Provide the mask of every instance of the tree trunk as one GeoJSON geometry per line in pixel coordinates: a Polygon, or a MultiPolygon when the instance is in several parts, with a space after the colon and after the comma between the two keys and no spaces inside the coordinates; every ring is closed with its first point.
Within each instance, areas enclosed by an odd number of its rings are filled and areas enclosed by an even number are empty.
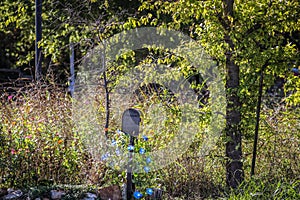
{"type": "Polygon", "coordinates": [[[226,156],[228,159],[226,166],[226,181],[227,185],[233,188],[237,188],[243,180],[243,165],[241,161],[242,156],[241,141],[241,133],[240,124],[241,120],[240,107],[241,107],[239,98],[238,94],[239,84],[239,67],[234,61],[232,55],[235,49],[234,43],[233,42],[229,35],[231,28],[229,17],[233,18],[233,0],[223,0],[224,10],[225,27],[226,31],[225,38],[225,42],[229,45],[229,49],[226,53],[226,92],[227,105],[226,114],[226,135],[227,139],[226,146],[226,156]]]}

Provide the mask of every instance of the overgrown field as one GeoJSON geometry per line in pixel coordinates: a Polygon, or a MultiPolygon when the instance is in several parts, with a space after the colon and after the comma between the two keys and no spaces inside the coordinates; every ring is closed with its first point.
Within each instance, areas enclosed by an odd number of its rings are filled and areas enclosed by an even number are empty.
{"type": "MultiPolygon", "coordinates": [[[[117,184],[121,186],[126,180],[125,172],[113,171],[106,162],[93,159],[81,139],[81,135],[76,129],[72,115],[72,99],[62,90],[54,86],[44,87],[35,86],[30,90],[15,95],[3,94],[1,98],[0,114],[0,187],[12,187],[25,188],[42,185],[68,184],[77,185],[93,185],[99,187],[117,184]]],[[[256,171],[256,175],[251,178],[250,173],[254,133],[254,123],[249,121],[247,127],[243,127],[243,150],[245,177],[245,181],[237,191],[232,191],[225,186],[225,171],[226,159],[224,155],[226,138],[221,137],[212,150],[203,157],[198,154],[203,141],[201,134],[199,133],[187,152],[185,153],[173,163],[157,171],[135,175],[136,187],[140,190],[150,187],[161,188],[164,192],[164,199],[195,199],[210,198],[247,199],[300,199],[300,111],[300,107],[289,107],[279,103],[271,108],[264,105],[262,111],[261,128],[260,126],[256,171]]],[[[119,128],[112,119],[109,135],[114,135],[119,128]]],[[[105,105],[100,98],[100,107],[105,105]]],[[[164,137],[159,139],[164,142],[164,137]]],[[[172,123],[168,123],[171,129],[172,123]]]]}

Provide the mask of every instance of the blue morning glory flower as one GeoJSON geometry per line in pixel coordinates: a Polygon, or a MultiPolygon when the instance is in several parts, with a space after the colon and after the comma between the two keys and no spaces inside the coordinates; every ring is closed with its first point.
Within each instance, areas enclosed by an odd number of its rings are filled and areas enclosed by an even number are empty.
{"type": "Polygon", "coordinates": [[[151,195],[153,194],[153,189],[149,188],[146,189],[146,194],[151,195]]]}
{"type": "Polygon", "coordinates": [[[292,70],[291,71],[295,73],[300,73],[300,70],[297,68],[292,68],[292,70]]]}
{"type": "Polygon", "coordinates": [[[114,162],[110,162],[109,165],[110,167],[114,167],[115,165],[115,163],[114,162]]]}
{"type": "Polygon", "coordinates": [[[112,140],[112,143],[111,143],[114,147],[117,143],[116,140],[112,140]]]}
{"type": "Polygon", "coordinates": [[[146,167],[145,165],[144,170],[147,174],[150,170],[151,169],[147,166],[146,167]]]}
{"type": "Polygon", "coordinates": [[[143,197],[142,193],[138,192],[140,191],[135,191],[133,195],[135,199],[139,199],[143,197]]]}
{"type": "Polygon", "coordinates": [[[147,136],[143,136],[143,140],[146,141],[148,140],[148,137],[147,136]]]}
{"type": "Polygon", "coordinates": [[[121,153],[119,149],[117,147],[116,151],[115,151],[117,156],[119,156],[121,153]]]}
{"type": "Polygon", "coordinates": [[[149,157],[146,158],[146,162],[148,165],[151,161],[151,158],[149,157]]]}
{"type": "Polygon", "coordinates": [[[140,154],[144,154],[145,153],[145,149],[144,148],[140,148],[139,151],[140,154]]]}
{"type": "Polygon", "coordinates": [[[107,153],[105,153],[105,154],[101,156],[101,160],[103,160],[103,161],[107,159],[110,155],[107,153]]]}
{"type": "Polygon", "coordinates": [[[133,145],[129,145],[127,149],[130,151],[134,150],[134,146],[133,145]]]}

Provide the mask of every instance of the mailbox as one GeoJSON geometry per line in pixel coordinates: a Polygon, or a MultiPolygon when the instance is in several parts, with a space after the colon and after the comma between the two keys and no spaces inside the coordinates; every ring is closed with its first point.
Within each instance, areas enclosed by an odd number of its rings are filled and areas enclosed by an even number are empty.
{"type": "Polygon", "coordinates": [[[138,110],[130,108],[130,109],[125,110],[122,117],[122,130],[123,132],[132,136],[137,137],[139,134],[139,127],[141,120],[140,116],[140,112],[138,110]]]}

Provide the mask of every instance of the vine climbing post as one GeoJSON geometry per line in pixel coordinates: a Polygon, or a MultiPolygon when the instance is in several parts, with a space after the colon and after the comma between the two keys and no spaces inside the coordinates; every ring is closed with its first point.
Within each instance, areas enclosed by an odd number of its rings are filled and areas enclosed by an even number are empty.
{"type": "Polygon", "coordinates": [[[72,98],[74,94],[75,80],[75,75],[74,62],[75,58],[74,45],[72,42],[70,45],[70,82],[69,91],[72,98]]]}
{"type": "Polygon", "coordinates": [[[256,114],[256,120],[255,133],[253,149],[252,163],[251,168],[251,176],[253,176],[255,172],[255,165],[257,152],[257,148],[258,136],[259,129],[260,115],[261,105],[262,93],[263,85],[264,71],[266,67],[268,64],[268,62],[265,62],[267,63],[263,65],[261,69],[260,75],[259,92],[257,103],[256,114]]]}
{"type": "MultiPolygon", "coordinates": [[[[106,114],[105,119],[105,123],[104,128],[106,138],[108,135],[109,122],[110,112],[110,98],[108,86],[108,82],[106,74],[106,70],[104,70],[103,73],[103,84],[105,91],[105,110],[106,114]]],[[[102,65],[103,69],[106,69],[106,65],[105,52],[105,43],[104,46],[104,52],[102,54],[102,65]]]]}
{"type": "Polygon", "coordinates": [[[35,80],[38,81],[41,79],[42,69],[42,49],[43,48],[39,47],[39,42],[41,41],[42,35],[42,0],[35,0],[35,8],[36,6],[35,15],[35,32],[36,36],[35,45],[35,80]]]}

